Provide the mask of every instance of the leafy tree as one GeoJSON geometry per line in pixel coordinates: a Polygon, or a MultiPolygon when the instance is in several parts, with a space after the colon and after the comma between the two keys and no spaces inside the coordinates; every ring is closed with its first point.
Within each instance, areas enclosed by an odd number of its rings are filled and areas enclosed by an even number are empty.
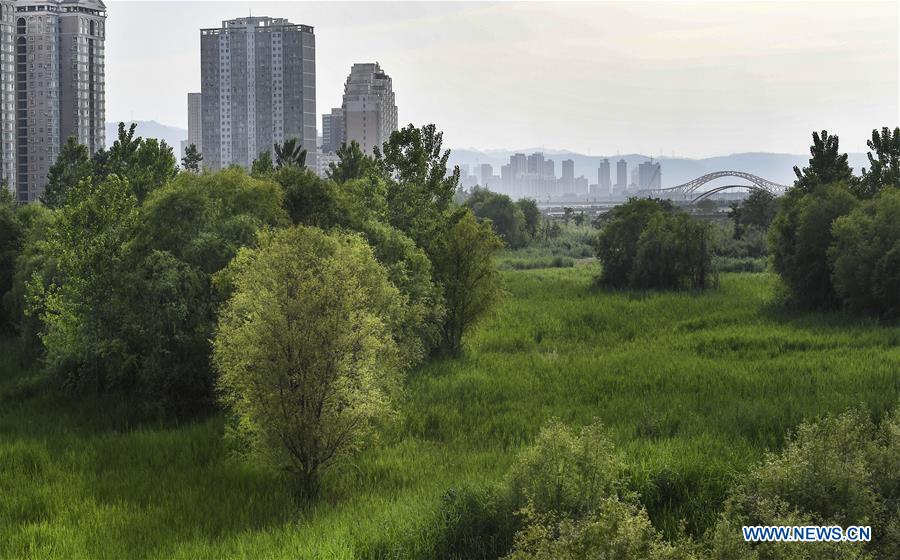
{"type": "Polygon", "coordinates": [[[850,184],[855,180],[848,162],[848,155],[840,153],[838,136],[829,134],[824,130],[820,134],[813,132],[813,144],[810,148],[811,157],[808,166],[801,171],[796,165],[794,171],[797,177],[794,186],[805,192],[813,190],[821,186],[839,182],[850,184]]]}
{"type": "Polygon", "coordinates": [[[882,189],[888,187],[900,188],[900,126],[891,131],[888,127],[883,127],[881,131],[873,130],[871,139],[866,142],[871,151],[867,154],[870,165],[869,170],[862,169],[862,177],[857,192],[863,197],[869,197],[873,196],[882,189]]]}
{"type": "Polygon", "coordinates": [[[186,148],[184,157],[182,159],[182,167],[186,170],[197,174],[200,170],[200,165],[204,157],[200,153],[195,144],[192,143],[186,148]]]}
{"type": "Polygon", "coordinates": [[[535,200],[530,198],[521,199],[516,202],[523,214],[525,221],[524,225],[526,234],[532,239],[537,238],[539,230],[541,226],[541,213],[535,200]]]}
{"type": "Polygon", "coordinates": [[[573,220],[576,226],[581,226],[584,224],[586,217],[583,211],[581,211],[573,217],[573,220]]]}
{"type": "Polygon", "coordinates": [[[832,228],[834,241],[827,253],[832,269],[832,280],[836,293],[845,307],[855,310],[888,317],[900,316],[900,189],[885,189],[874,198],[866,201],[847,214],[836,219],[832,228]]]}
{"type": "Polygon", "coordinates": [[[252,162],[251,169],[251,175],[255,178],[263,178],[275,173],[275,167],[271,155],[271,151],[267,150],[260,153],[257,159],[252,162]]]}
{"type": "Polygon", "coordinates": [[[177,174],[177,161],[172,149],[164,141],[135,137],[136,124],[132,123],[127,131],[123,123],[119,123],[118,137],[108,150],[97,152],[93,158],[95,180],[102,180],[114,174],[128,181],[139,203],[143,201],[151,192],[175,178],[177,174]]]}
{"type": "Polygon", "coordinates": [[[276,168],[289,167],[294,167],[305,168],[307,154],[307,150],[302,147],[296,138],[291,138],[280,144],[278,143],[274,144],[275,160],[275,164],[276,168]]]}
{"type": "Polygon", "coordinates": [[[511,199],[506,195],[495,193],[485,189],[475,189],[465,202],[465,206],[471,209],[478,218],[490,220],[494,230],[506,243],[511,248],[520,248],[528,242],[525,230],[525,217],[520,207],[513,203],[511,199]]]}
{"type": "Polygon", "coordinates": [[[418,244],[430,252],[429,247],[443,232],[447,226],[448,213],[459,181],[459,171],[457,167],[448,173],[447,166],[450,150],[442,151],[442,135],[432,123],[420,128],[410,125],[391,134],[389,141],[384,144],[383,152],[375,148],[375,163],[378,170],[388,179],[386,196],[389,223],[411,236],[418,244]]]}
{"type": "Polygon", "coordinates": [[[322,471],[351,459],[371,439],[376,422],[392,413],[392,397],[398,386],[399,356],[389,328],[404,305],[400,295],[364,241],[354,235],[329,235],[317,229],[300,226],[261,235],[258,250],[243,249],[232,264],[235,292],[222,313],[214,343],[214,362],[220,373],[219,387],[224,402],[238,418],[234,429],[256,456],[295,478],[301,498],[313,499],[318,495],[322,471]]]}
{"type": "Polygon", "coordinates": [[[718,206],[715,200],[713,200],[710,198],[705,198],[697,203],[697,208],[705,213],[712,213],[716,211],[718,206]]]}
{"type": "Polygon", "coordinates": [[[746,228],[768,229],[777,211],[777,198],[766,190],[753,190],[745,201],[739,204],[735,203],[731,205],[729,216],[734,222],[734,235],[736,239],[740,239],[746,228]]]}
{"type": "Polygon", "coordinates": [[[671,210],[657,201],[648,199],[631,199],[625,204],[617,206],[605,214],[602,219],[597,221],[597,225],[604,224],[597,240],[597,255],[603,265],[601,279],[602,284],[618,288],[626,287],[629,283],[637,254],[640,237],[654,215],[671,210]]]}
{"type": "Polygon", "coordinates": [[[371,174],[374,168],[374,160],[369,156],[364,153],[357,142],[354,139],[349,145],[345,143],[337,150],[336,154],[339,159],[339,163],[331,163],[327,172],[328,178],[338,183],[343,183],[348,181],[365,177],[371,174]]]}
{"type": "Polygon", "coordinates": [[[769,248],[773,267],[782,279],[792,300],[803,307],[812,308],[824,308],[835,307],[839,301],[832,282],[832,271],[827,258],[828,250],[833,241],[832,226],[835,219],[848,213],[857,205],[857,200],[845,183],[818,187],[812,193],[800,188],[791,189],[779,202],[779,209],[769,231],[769,248]]]}
{"type": "MultiPolygon", "coordinates": [[[[14,276],[15,262],[22,249],[24,229],[17,211],[17,207],[13,194],[5,185],[0,185],[0,297],[12,289],[14,276]]],[[[12,313],[4,306],[0,315],[0,332],[8,333],[14,330],[14,318],[12,313]]]]}
{"type": "Polygon", "coordinates": [[[41,201],[50,208],[56,208],[64,204],[66,199],[66,192],[82,180],[92,176],[93,168],[87,147],[78,143],[74,136],[70,136],[65,144],[61,149],[56,161],[49,171],[47,185],[41,197],[41,201]]]}
{"type": "Polygon", "coordinates": [[[573,208],[569,207],[565,207],[564,209],[563,220],[566,225],[570,224],[569,223],[572,219],[574,215],[574,211],[573,208]]]}
{"type": "Polygon", "coordinates": [[[464,210],[456,216],[442,238],[437,242],[432,258],[435,267],[436,277],[443,287],[445,304],[447,309],[440,350],[445,353],[456,353],[461,349],[463,334],[488,312],[501,296],[501,286],[499,274],[492,260],[493,253],[502,246],[502,242],[494,233],[489,223],[480,223],[470,210],[464,210]]]}

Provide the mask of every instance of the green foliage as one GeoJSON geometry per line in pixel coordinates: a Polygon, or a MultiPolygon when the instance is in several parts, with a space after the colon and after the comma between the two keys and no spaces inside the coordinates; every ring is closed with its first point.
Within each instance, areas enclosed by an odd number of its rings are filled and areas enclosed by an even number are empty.
{"type": "Polygon", "coordinates": [[[274,144],[275,162],[276,168],[290,167],[305,168],[307,154],[307,150],[302,147],[297,138],[291,138],[280,144],[278,143],[274,144]]]}
{"type": "Polygon", "coordinates": [[[892,132],[888,127],[883,127],[881,131],[873,130],[871,139],[866,142],[871,151],[867,154],[870,165],[869,170],[862,169],[862,178],[857,190],[859,195],[866,198],[873,196],[883,189],[890,187],[900,190],[900,127],[896,127],[892,132]]]}
{"type": "Polygon", "coordinates": [[[257,159],[252,162],[250,175],[255,178],[260,179],[267,177],[275,172],[275,167],[271,155],[271,151],[267,150],[260,153],[257,159]]]}
{"type": "Polygon", "coordinates": [[[465,202],[465,206],[471,209],[477,218],[490,220],[495,233],[511,248],[519,248],[527,244],[528,238],[526,231],[526,223],[524,214],[521,208],[506,195],[494,193],[486,189],[479,189],[475,188],[465,202]]]}
{"type": "Polygon", "coordinates": [[[597,254],[603,265],[600,283],[614,288],[659,289],[705,288],[710,284],[711,260],[710,225],[697,221],[682,213],[675,213],[669,205],[655,200],[643,199],[631,199],[628,203],[616,207],[610,211],[604,219],[605,224],[597,239],[597,254]]]}
{"type": "Polygon", "coordinates": [[[204,157],[200,153],[195,144],[191,144],[186,148],[184,157],[182,159],[182,167],[187,171],[197,173],[200,171],[200,165],[204,157]]]}
{"type": "Polygon", "coordinates": [[[230,169],[214,174],[181,174],[170,184],[154,193],[143,206],[141,212],[141,226],[136,234],[135,245],[143,255],[153,250],[166,251],[210,276],[224,268],[241,247],[254,244],[257,230],[264,226],[284,225],[287,221],[282,205],[283,196],[278,185],[273,182],[251,178],[243,170],[230,169]]]}
{"type": "Polygon", "coordinates": [[[61,149],[54,164],[49,171],[47,184],[40,200],[50,208],[57,208],[65,203],[67,191],[83,180],[92,176],[93,168],[87,147],[78,143],[74,136],[70,136],[61,149]]]}
{"type": "Polygon", "coordinates": [[[729,216],[734,221],[734,238],[741,238],[746,230],[750,229],[765,230],[769,227],[773,220],[777,210],[777,200],[773,194],[763,190],[753,190],[745,201],[739,204],[732,204],[729,216]]]}
{"type": "Polygon", "coordinates": [[[524,228],[526,233],[531,240],[536,239],[541,226],[541,213],[535,200],[530,198],[525,198],[517,201],[516,204],[522,212],[525,220],[524,228]]]}
{"type": "Polygon", "coordinates": [[[349,145],[345,143],[337,150],[336,154],[339,159],[339,163],[331,163],[327,172],[327,177],[332,180],[338,183],[342,183],[366,177],[373,173],[375,166],[374,159],[364,153],[357,142],[354,139],[349,145]]]}
{"type": "Polygon", "coordinates": [[[819,187],[811,192],[800,188],[791,189],[779,202],[779,209],[769,233],[769,244],[773,267],[783,280],[791,300],[801,306],[808,308],[834,308],[839,302],[832,281],[832,270],[827,257],[829,248],[833,241],[832,225],[835,219],[848,213],[857,205],[857,199],[844,183],[819,187]]]}
{"type": "Polygon", "coordinates": [[[742,479],[730,493],[712,539],[714,557],[719,559],[894,558],[900,550],[900,535],[897,524],[900,472],[897,468],[900,449],[900,408],[877,428],[863,411],[854,409],[835,416],[826,417],[816,422],[804,422],[788,440],[783,452],[768,454],[764,462],[742,479]],[[788,543],[744,543],[740,529],[742,525],[872,525],[874,540],[870,543],[818,543],[804,545],[801,549],[788,543]]]}
{"type": "Polygon", "coordinates": [[[127,131],[120,121],[118,131],[118,137],[109,149],[96,152],[92,159],[95,181],[101,181],[113,174],[127,180],[139,204],[152,192],[177,176],[177,161],[172,149],[163,141],[151,138],[145,139],[134,135],[136,126],[133,122],[127,131]]]}
{"type": "Polygon", "coordinates": [[[321,472],[356,455],[373,433],[374,423],[390,414],[400,362],[390,328],[401,320],[403,300],[366,243],[354,235],[328,235],[317,229],[300,226],[261,236],[258,250],[243,249],[232,264],[236,291],[222,313],[215,341],[215,364],[221,375],[219,383],[224,401],[237,417],[236,433],[247,441],[255,454],[274,467],[294,475],[303,498],[317,497],[321,472]]]}
{"type": "Polygon", "coordinates": [[[900,315],[900,189],[885,189],[874,198],[864,202],[847,214],[839,217],[834,221],[832,229],[834,240],[828,251],[828,259],[831,265],[833,285],[837,296],[847,308],[872,314],[893,317],[900,315]]]}
{"type": "Polygon", "coordinates": [[[442,133],[432,124],[417,128],[410,124],[401,130],[393,132],[381,151],[375,147],[375,165],[379,172],[388,179],[386,197],[389,223],[407,234],[430,254],[432,244],[445,233],[449,211],[459,180],[459,169],[454,167],[453,172],[448,174],[447,163],[450,153],[449,149],[442,152],[442,133]]]}
{"type": "Polygon", "coordinates": [[[824,129],[820,135],[816,132],[812,132],[813,144],[810,148],[811,157],[808,166],[801,171],[796,165],[794,171],[797,177],[795,185],[801,192],[810,192],[822,186],[837,183],[853,184],[855,179],[849,166],[847,153],[841,154],[839,150],[839,139],[837,135],[829,135],[824,129]]]}
{"type": "Polygon", "coordinates": [[[502,246],[502,242],[494,233],[489,223],[480,223],[469,209],[459,213],[442,238],[437,241],[432,259],[435,269],[437,281],[443,286],[446,314],[440,348],[443,353],[456,353],[461,349],[463,334],[487,313],[500,298],[502,289],[499,275],[492,261],[492,254],[502,246]]]}
{"type": "MultiPolygon", "coordinates": [[[[0,298],[12,290],[14,278],[15,262],[22,248],[23,242],[23,227],[12,192],[4,185],[0,185],[0,298]]],[[[13,330],[14,320],[14,314],[4,305],[0,310],[0,333],[9,333],[13,330]]]]}

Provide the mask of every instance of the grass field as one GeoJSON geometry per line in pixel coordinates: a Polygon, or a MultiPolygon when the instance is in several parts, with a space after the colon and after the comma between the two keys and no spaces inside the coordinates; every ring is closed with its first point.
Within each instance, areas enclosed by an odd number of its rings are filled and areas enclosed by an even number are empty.
{"type": "Polygon", "coordinates": [[[230,459],[221,437],[225,421],[221,416],[183,425],[132,425],[120,402],[78,399],[59,392],[50,379],[21,363],[11,341],[2,342],[0,354],[0,557],[51,558],[334,558],[422,556],[443,495],[451,487],[491,484],[501,478],[520,447],[528,444],[546,419],[554,415],[575,426],[600,417],[627,458],[632,485],[639,492],[655,524],[672,536],[681,521],[698,538],[714,520],[728,485],[768,450],[779,448],[787,431],[804,419],[863,403],[878,417],[897,404],[900,393],[900,329],[841,315],[791,315],[773,304],[775,277],[765,274],[724,274],[717,289],[704,294],[641,294],[597,292],[590,286],[597,264],[580,262],[575,267],[503,271],[508,295],[499,310],[468,337],[464,356],[430,363],[410,374],[398,419],[381,441],[348,468],[330,475],[323,500],[314,508],[299,511],[277,477],[230,459]]]}

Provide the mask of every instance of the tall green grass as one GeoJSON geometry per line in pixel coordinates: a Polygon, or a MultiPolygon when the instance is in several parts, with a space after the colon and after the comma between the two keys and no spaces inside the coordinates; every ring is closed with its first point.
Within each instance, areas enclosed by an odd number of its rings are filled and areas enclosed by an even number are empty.
{"type": "Polygon", "coordinates": [[[555,416],[574,425],[601,418],[628,459],[631,485],[640,492],[655,524],[673,536],[682,521],[691,535],[699,536],[713,523],[727,487],[770,449],[780,448],[787,431],[803,420],[863,403],[877,416],[896,405],[900,391],[900,329],[843,315],[791,315],[773,304],[775,278],[768,274],[722,274],[718,289],[705,293],[651,294],[598,292],[591,288],[596,264],[568,268],[503,271],[508,295],[503,305],[467,338],[463,356],[429,363],[409,375],[398,418],[381,439],[351,465],[328,476],[324,499],[314,507],[298,507],[278,476],[233,460],[222,442],[223,417],[184,424],[137,425],[117,400],[78,398],[62,393],[53,380],[20,361],[13,342],[0,342],[0,558],[429,558],[442,495],[450,488],[488,485],[502,478],[517,450],[530,442],[546,419],[555,416]]]}

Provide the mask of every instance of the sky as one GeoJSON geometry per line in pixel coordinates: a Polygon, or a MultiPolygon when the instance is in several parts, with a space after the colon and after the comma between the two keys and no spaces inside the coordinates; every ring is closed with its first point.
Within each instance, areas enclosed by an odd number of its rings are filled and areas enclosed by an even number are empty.
{"type": "Polygon", "coordinates": [[[685,157],[704,157],[741,152],[807,153],[811,131],[825,129],[840,136],[843,150],[862,153],[873,128],[900,125],[900,1],[882,2],[382,2],[205,2],[107,0],[106,83],[108,120],[151,120],[187,128],[186,92],[200,90],[200,28],[220,26],[222,20],[249,15],[281,17],[316,28],[317,122],[321,129],[321,114],[340,106],[344,83],[352,63],[378,61],[392,78],[401,125],[435,123],[444,133],[445,146],[480,149],[518,149],[538,147],[606,155],[633,153],[685,157]]]}

